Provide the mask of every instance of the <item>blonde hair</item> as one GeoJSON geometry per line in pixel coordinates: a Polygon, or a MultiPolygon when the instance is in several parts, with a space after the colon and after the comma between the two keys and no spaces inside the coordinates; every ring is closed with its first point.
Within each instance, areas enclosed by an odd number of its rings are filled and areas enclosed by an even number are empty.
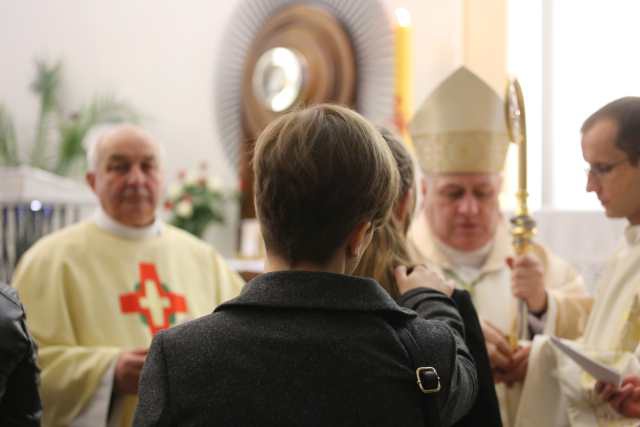
{"type": "Polygon", "coordinates": [[[261,134],[256,143],[253,161],[256,210],[267,249],[282,257],[294,265],[302,260],[322,264],[330,259],[359,223],[370,220],[375,226],[386,222],[398,193],[399,181],[397,168],[389,148],[375,127],[355,111],[337,105],[321,104],[283,115],[271,123],[261,134]]]}
{"type": "MultiPolygon", "coordinates": [[[[377,229],[354,274],[360,276],[373,278],[395,299],[400,296],[394,274],[395,268],[400,265],[409,266],[413,264],[406,242],[406,234],[411,218],[410,212],[401,223],[397,217],[391,217],[377,229]]],[[[389,146],[394,157],[396,165],[400,175],[401,187],[398,197],[394,201],[394,208],[405,197],[414,186],[415,179],[414,162],[411,156],[404,146],[392,133],[385,129],[381,129],[381,134],[389,146]]],[[[415,203],[415,196],[412,202],[415,203]]]]}

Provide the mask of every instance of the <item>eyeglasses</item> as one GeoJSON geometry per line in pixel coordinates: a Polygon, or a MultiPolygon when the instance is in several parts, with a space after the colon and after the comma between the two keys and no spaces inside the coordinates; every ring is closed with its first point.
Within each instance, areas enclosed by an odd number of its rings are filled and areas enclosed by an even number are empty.
{"type": "Polygon", "coordinates": [[[596,177],[602,177],[607,175],[616,167],[624,163],[629,159],[626,158],[619,161],[611,163],[600,163],[591,165],[585,169],[586,176],[592,175],[596,177]]]}

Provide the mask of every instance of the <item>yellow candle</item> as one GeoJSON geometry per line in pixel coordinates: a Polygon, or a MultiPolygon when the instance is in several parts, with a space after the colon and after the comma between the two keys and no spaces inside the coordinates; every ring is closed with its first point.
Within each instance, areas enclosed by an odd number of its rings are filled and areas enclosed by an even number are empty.
{"type": "Polygon", "coordinates": [[[407,9],[403,8],[397,8],[395,12],[396,23],[395,28],[395,118],[396,126],[409,147],[413,148],[409,135],[407,125],[412,112],[412,44],[411,17],[407,9]]]}

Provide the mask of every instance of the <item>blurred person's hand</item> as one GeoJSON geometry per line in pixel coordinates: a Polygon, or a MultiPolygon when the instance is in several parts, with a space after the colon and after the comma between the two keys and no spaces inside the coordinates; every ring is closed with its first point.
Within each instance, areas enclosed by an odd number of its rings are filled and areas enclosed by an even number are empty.
{"type": "Polygon", "coordinates": [[[417,265],[409,272],[407,266],[397,266],[394,272],[397,284],[400,294],[403,294],[413,289],[423,287],[430,288],[443,293],[449,297],[452,295],[454,288],[451,283],[442,278],[439,274],[429,269],[423,265],[417,265]]]}
{"type": "Polygon", "coordinates": [[[636,418],[640,418],[640,376],[628,376],[623,381],[619,388],[613,385],[599,381],[596,383],[595,390],[603,400],[609,403],[613,409],[625,417],[636,418]]]}
{"type": "Polygon", "coordinates": [[[139,381],[142,368],[148,352],[148,348],[141,348],[130,351],[125,351],[120,354],[116,362],[114,377],[114,389],[115,393],[120,395],[129,394],[137,394],[139,381]]]}
{"type": "Polygon", "coordinates": [[[504,375],[512,369],[513,359],[513,351],[506,336],[496,327],[486,320],[481,320],[481,325],[490,362],[496,383],[504,381],[504,375]]]}
{"type": "Polygon", "coordinates": [[[515,297],[526,302],[529,311],[535,313],[545,312],[547,305],[547,296],[544,284],[544,267],[541,261],[537,257],[532,254],[525,254],[511,258],[507,258],[507,263],[512,271],[512,277],[511,281],[512,293],[515,297]]]}
{"type": "Polygon", "coordinates": [[[502,371],[496,371],[494,377],[497,382],[504,382],[509,387],[518,382],[523,382],[526,376],[530,351],[531,347],[528,345],[526,346],[519,346],[512,354],[512,358],[511,365],[506,369],[502,371]]]}

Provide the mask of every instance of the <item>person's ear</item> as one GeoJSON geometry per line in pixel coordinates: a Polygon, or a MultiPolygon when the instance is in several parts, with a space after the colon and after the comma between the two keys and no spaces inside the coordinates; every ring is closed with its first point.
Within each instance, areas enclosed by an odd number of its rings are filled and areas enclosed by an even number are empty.
{"type": "Polygon", "coordinates": [[[85,174],[85,180],[91,189],[95,192],[95,172],[92,172],[90,171],[85,174]]]}
{"type": "Polygon", "coordinates": [[[373,230],[372,222],[366,221],[358,224],[350,234],[347,240],[346,250],[348,258],[359,257],[364,252],[370,240],[369,235],[373,230]]]}

